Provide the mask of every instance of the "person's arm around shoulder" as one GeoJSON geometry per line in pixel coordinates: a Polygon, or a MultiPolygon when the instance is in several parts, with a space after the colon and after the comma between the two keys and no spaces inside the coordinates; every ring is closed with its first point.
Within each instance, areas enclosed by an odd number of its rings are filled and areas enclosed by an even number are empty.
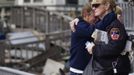
{"type": "Polygon", "coordinates": [[[76,31],[75,26],[76,25],[78,24],[79,20],[79,18],[76,18],[69,23],[70,25],[71,30],[74,32],[76,31]]]}

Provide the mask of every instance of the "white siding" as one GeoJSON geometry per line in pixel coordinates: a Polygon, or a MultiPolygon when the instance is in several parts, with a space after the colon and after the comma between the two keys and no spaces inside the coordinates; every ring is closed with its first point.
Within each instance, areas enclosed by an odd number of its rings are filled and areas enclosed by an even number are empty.
{"type": "Polygon", "coordinates": [[[44,0],[44,4],[47,5],[65,5],[65,0],[44,0]]]}
{"type": "Polygon", "coordinates": [[[122,0],[117,0],[117,2],[122,3],[124,1],[122,0]]]}
{"type": "Polygon", "coordinates": [[[15,5],[23,5],[23,0],[15,0],[15,5]]]}
{"type": "Polygon", "coordinates": [[[88,3],[88,0],[79,0],[78,4],[79,2],[79,5],[84,5],[82,4],[88,3]]]}
{"type": "Polygon", "coordinates": [[[59,4],[65,5],[66,4],[65,0],[54,0],[57,1],[56,4],[61,5],[59,4]]]}

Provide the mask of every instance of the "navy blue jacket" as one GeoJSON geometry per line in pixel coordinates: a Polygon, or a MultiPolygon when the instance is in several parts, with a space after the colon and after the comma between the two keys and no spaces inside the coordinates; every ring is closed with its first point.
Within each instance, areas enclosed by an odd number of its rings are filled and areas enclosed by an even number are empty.
{"type": "Polygon", "coordinates": [[[126,41],[128,37],[125,29],[123,24],[118,21],[115,14],[113,13],[115,12],[112,12],[110,13],[104,17],[104,19],[97,24],[95,25],[97,25],[96,28],[106,31],[108,34],[108,44],[100,43],[95,43],[95,46],[93,48],[93,55],[98,62],[100,62],[104,68],[112,67],[112,63],[113,61],[117,61],[117,57],[118,58],[118,62],[116,67],[119,73],[120,72],[129,72],[130,70],[130,63],[127,55],[122,56],[121,53],[124,49],[126,42],[126,41]],[[113,39],[115,35],[119,35],[119,38],[115,40],[113,39]]]}
{"type": "Polygon", "coordinates": [[[104,20],[100,20],[95,24],[95,28],[98,29],[105,31],[106,31],[106,27],[112,23],[115,19],[117,19],[116,15],[117,16],[112,10],[112,12],[106,15],[103,19],[104,20]]]}
{"type": "Polygon", "coordinates": [[[94,31],[94,27],[95,26],[91,25],[85,21],[81,19],[78,23],[78,25],[76,25],[76,31],[74,32],[72,32],[71,41],[71,47],[70,51],[71,55],[70,60],[70,66],[77,69],[82,70],[84,70],[89,61],[91,57],[91,55],[89,55],[89,54],[85,47],[85,43],[88,41],[93,41],[93,38],[91,38],[92,32],[94,31]]]}

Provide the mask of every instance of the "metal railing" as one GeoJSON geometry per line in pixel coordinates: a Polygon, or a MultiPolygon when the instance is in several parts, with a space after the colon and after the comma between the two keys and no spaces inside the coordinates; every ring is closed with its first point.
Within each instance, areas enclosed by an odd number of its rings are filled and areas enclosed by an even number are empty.
{"type": "Polygon", "coordinates": [[[6,67],[0,67],[0,75],[36,75],[34,74],[33,74],[25,72],[18,70],[6,67]]]}
{"type": "MultiPolygon", "coordinates": [[[[43,52],[47,51],[46,50],[45,45],[45,35],[43,34],[37,34],[37,31],[36,33],[32,31],[25,31],[21,32],[16,32],[7,34],[7,39],[4,41],[2,41],[4,45],[5,46],[1,47],[2,51],[1,49],[1,53],[4,49],[5,53],[3,51],[3,59],[5,64],[2,65],[7,66],[8,63],[11,67],[10,63],[11,64],[16,63],[17,66],[17,64],[19,65],[24,65],[25,61],[26,61],[33,58],[34,57],[35,57],[43,52]]],[[[1,60],[0,62],[3,63],[1,60]]],[[[11,66],[13,67],[14,67],[16,66],[11,66]]],[[[24,68],[23,66],[21,67],[24,68]]]]}
{"type": "MultiPolygon", "coordinates": [[[[16,25],[21,27],[22,28],[26,27],[35,29],[40,30],[45,32],[49,32],[48,33],[53,31],[62,30],[61,28],[64,27],[63,29],[64,31],[64,28],[69,29],[69,28],[68,24],[69,20],[64,21],[65,17],[63,19],[63,17],[58,15],[54,13],[53,12],[57,11],[67,15],[75,17],[77,12],[77,15],[80,15],[80,11],[82,7],[83,6],[76,6],[60,5],[55,6],[51,5],[47,5],[49,6],[44,6],[39,8],[35,8],[26,6],[22,7],[14,7],[11,9],[12,13],[10,22],[12,24],[16,24],[16,25]],[[50,10],[49,11],[45,9],[50,9],[50,10]],[[53,8],[52,11],[51,8],[52,8],[53,8]]],[[[124,24],[126,28],[126,29],[133,30],[134,30],[134,6],[131,6],[129,3],[125,2],[123,3],[119,3],[119,6],[121,6],[123,10],[123,18],[124,24]]]]}
{"type": "Polygon", "coordinates": [[[119,3],[119,6],[122,7],[123,11],[123,18],[124,24],[127,30],[134,30],[134,6],[132,6],[128,3],[127,2],[125,3],[119,3]]]}
{"type": "MultiPolygon", "coordinates": [[[[12,14],[11,17],[10,23],[13,24],[14,24],[18,27],[22,29],[30,28],[31,29],[36,30],[40,32],[44,32],[42,33],[46,34],[47,38],[54,36],[52,37],[55,37],[55,35],[58,36],[59,39],[57,39],[54,41],[61,40],[63,41],[68,40],[69,42],[70,38],[65,38],[71,35],[70,33],[70,29],[69,22],[74,18],[65,15],[63,12],[60,12],[60,13],[56,11],[49,11],[44,9],[32,7],[14,7],[10,10],[12,11],[11,14],[12,14]]],[[[51,39],[53,38],[49,38],[51,39]]]]}
{"type": "MultiPolygon", "coordinates": [[[[13,34],[12,33],[8,33],[8,35],[12,34],[12,35],[16,34],[20,33],[19,35],[15,35],[13,39],[13,37],[9,38],[9,36],[7,36],[7,40],[6,41],[10,42],[8,43],[4,43],[5,45],[3,46],[4,48],[3,50],[0,51],[5,51],[0,59],[1,60],[2,60],[0,65],[7,66],[15,68],[22,70],[26,70],[25,71],[32,66],[36,66],[34,64],[39,62],[35,62],[37,61],[28,63],[30,62],[27,60],[30,60],[37,56],[39,56],[45,53],[46,49],[50,48],[50,43],[56,44],[57,45],[61,47],[64,46],[63,48],[68,50],[68,49],[70,45],[70,34],[69,21],[73,20],[72,19],[72,18],[61,13],[48,11],[43,9],[31,7],[18,7],[14,6],[16,7],[11,7],[11,18],[9,22],[7,23],[11,24],[16,25],[15,30],[13,30],[13,34]],[[30,42],[26,41],[28,39],[34,36],[30,36],[31,34],[29,36],[29,37],[25,37],[24,33],[22,33],[30,30],[34,30],[43,33],[44,36],[45,34],[45,40],[38,41],[34,42],[30,42]],[[45,48],[41,48],[40,45],[45,45],[45,48]],[[22,43],[16,43],[17,41],[22,43]],[[23,42],[25,41],[29,43],[27,43],[23,42]],[[22,40],[24,41],[19,41],[22,40]],[[7,46],[5,47],[4,46],[7,46]],[[14,64],[16,65],[13,65],[14,64]]],[[[44,57],[45,58],[41,60],[47,59],[46,58],[48,57],[44,57]]],[[[39,38],[36,35],[35,35],[35,37],[39,38]]],[[[41,57],[39,58],[44,58],[42,57],[41,57]]],[[[2,47],[0,48],[2,49],[2,47]]]]}
{"type": "Polygon", "coordinates": [[[57,14],[59,13],[49,11],[42,9],[30,7],[14,7],[10,10],[12,11],[11,14],[10,24],[14,24],[18,27],[23,28],[21,29],[25,28],[29,28],[40,31],[46,33],[58,31],[61,31],[69,29],[69,21],[71,20],[66,17],[68,16],[63,16],[63,14],[57,14]]]}

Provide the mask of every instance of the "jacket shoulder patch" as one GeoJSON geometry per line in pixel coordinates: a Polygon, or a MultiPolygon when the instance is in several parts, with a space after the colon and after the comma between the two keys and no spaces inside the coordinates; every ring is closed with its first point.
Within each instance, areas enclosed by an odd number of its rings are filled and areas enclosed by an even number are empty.
{"type": "Polygon", "coordinates": [[[112,40],[118,40],[120,36],[120,32],[119,28],[112,28],[110,31],[110,36],[112,40]]]}

